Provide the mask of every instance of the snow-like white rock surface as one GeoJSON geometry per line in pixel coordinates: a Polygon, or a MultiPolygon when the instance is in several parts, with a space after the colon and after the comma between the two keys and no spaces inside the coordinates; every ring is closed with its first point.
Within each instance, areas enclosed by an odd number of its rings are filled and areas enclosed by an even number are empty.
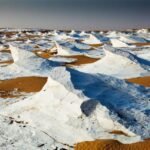
{"type": "Polygon", "coordinates": [[[10,53],[4,53],[0,52],[0,62],[7,61],[7,60],[11,60],[12,58],[10,53]]]}
{"type": "Polygon", "coordinates": [[[69,58],[67,58],[59,56],[56,56],[49,59],[50,60],[57,62],[68,63],[69,63],[77,61],[77,59],[69,58]]]}
{"type": "Polygon", "coordinates": [[[95,37],[94,35],[90,34],[89,33],[89,38],[84,39],[84,41],[82,41],[83,43],[88,44],[101,44],[100,40],[95,37]]]}
{"type": "MultiPolygon", "coordinates": [[[[129,83],[124,80],[128,78],[149,75],[150,71],[149,47],[138,47],[129,45],[135,41],[146,42],[149,38],[148,30],[137,31],[134,35],[130,30],[126,33],[120,31],[100,32],[101,33],[93,32],[90,33],[73,31],[69,34],[62,31],[50,31],[43,33],[36,29],[32,32],[28,29],[18,29],[16,34],[10,38],[11,42],[6,41],[10,39],[3,34],[0,38],[3,42],[2,50],[7,45],[11,51],[10,55],[0,51],[0,61],[9,60],[11,55],[14,61],[12,64],[0,68],[0,80],[26,76],[39,76],[48,78],[47,82],[39,93],[27,93],[22,97],[4,99],[0,97],[0,149],[9,149],[13,150],[28,149],[34,150],[39,149],[47,149],[51,150],[64,148],[69,149],[73,149],[73,144],[83,141],[99,139],[115,139],[125,143],[133,143],[150,137],[149,115],[150,105],[149,100],[150,88],[129,83]],[[90,57],[101,58],[98,62],[70,68],[63,66],[64,63],[76,61],[75,59],[63,57],[72,55],[87,55],[90,57]],[[48,49],[58,53],[49,59],[44,59],[37,56],[31,51],[38,50],[44,51],[48,49]],[[31,38],[25,42],[21,41],[15,41],[16,38],[25,36],[25,30],[27,35],[37,35],[37,37],[31,38]],[[107,44],[110,40],[112,43],[112,47],[107,45],[102,48],[94,48],[89,44],[107,44]],[[121,130],[130,136],[110,134],[114,130],[121,130]]],[[[1,31],[7,31],[5,28],[1,31]]]]}
{"type": "Polygon", "coordinates": [[[71,54],[71,52],[67,49],[65,49],[56,42],[57,54],[57,55],[70,56],[71,54]]]}
{"type": "MultiPolygon", "coordinates": [[[[132,57],[134,56],[128,52],[126,52],[122,50],[118,50],[114,51],[114,49],[110,47],[106,46],[104,48],[106,56],[101,59],[98,61],[94,63],[77,68],[78,70],[89,73],[100,73],[109,75],[120,78],[128,78],[137,77],[149,72],[146,69],[150,68],[149,67],[149,65],[146,65],[146,67],[142,67],[136,58],[132,57]]],[[[150,63],[148,62],[147,62],[148,64],[150,63]]],[[[145,65],[144,63],[143,65],[145,65]]]]}
{"type": "Polygon", "coordinates": [[[121,41],[117,39],[111,39],[112,46],[117,48],[120,47],[118,48],[125,47],[133,47],[135,46],[131,46],[126,43],[121,41]]]}
{"type": "Polygon", "coordinates": [[[47,149],[51,150],[56,148],[65,148],[69,149],[68,146],[65,145],[60,143],[58,145],[58,141],[48,135],[44,132],[36,128],[29,125],[28,122],[22,121],[18,117],[16,121],[14,118],[0,115],[0,131],[1,129],[0,138],[0,148],[6,150],[4,149],[11,150],[20,150],[20,149],[24,150],[28,149],[32,150],[43,149],[47,149]]]}
{"type": "Polygon", "coordinates": [[[137,43],[145,43],[146,41],[142,38],[136,37],[132,37],[122,36],[121,35],[120,40],[126,43],[132,44],[137,43]]]}
{"type": "MultiPolygon", "coordinates": [[[[139,136],[132,136],[134,135],[111,117],[115,117],[119,120],[115,114],[109,115],[110,111],[106,108],[109,108],[112,104],[112,111],[118,109],[118,111],[125,111],[126,109],[130,112],[131,99],[132,92],[128,94],[121,92],[128,87],[117,88],[116,91],[113,90],[113,84],[109,83],[109,77],[106,78],[103,76],[96,77],[88,75],[81,74],[73,70],[68,70],[68,71],[63,68],[57,68],[51,73],[52,79],[50,76],[47,82],[42,91],[33,96],[13,104],[4,108],[0,113],[4,115],[11,116],[15,118],[19,115],[22,120],[29,122],[30,125],[43,131],[47,133],[49,136],[54,137],[58,141],[72,145],[77,142],[85,140],[92,140],[98,138],[116,138],[120,140],[124,143],[127,143],[139,140],[139,136]],[[106,132],[110,130],[122,130],[128,133],[133,137],[130,138],[115,136],[106,132]],[[103,88],[103,91],[98,97],[96,89],[92,96],[87,86],[106,87],[106,89],[103,88]],[[103,94],[108,92],[113,93],[109,90],[116,92],[120,90],[120,96],[115,94],[110,101],[105,95],[105,102],[100,100],[103,99],[103,94]],[[125,95],[129,100],[118,107],[120,101],[125,95]],[[89,84],[88,83],[84,85],[84,77],[88,78],[89,84]],[[76,80],[80,80],[80,85],[76,80]],[[112,89],[109,88],[110,84],[112,87],[112,89]],[[57,118],[54,116],[58,116],[57,118]]],[[[140,112],[140,106],[138,98],[136,101],[132,101],[132,104],[138,107],[134,110],[140,112]]],[[[133,127],[135,130],[134,125],[128,124],[127,120],[130,118],[125,114],[121,114],[126,116],[125,119],[121,118],[119,119],[123,121],[129,126],[133,127]]],[[[135,88],[132,89],[136,91],[135,92],[134,96],[138,96],[141,94],[140,98],[145,97],[135,88]]],[[[148,129],[145,127],[142,132],[144,137],[148,129]]],[[[139,119],[138,129],[142,125],[141,124],[139,119]]],[[[134,121],[135,116],[131,114],[130,119],[132,116],[134,121]]],[[[117,80],[113,82],[118,82],[117,80]]],[[[121,80],[120,83],[123,84],[121,80]]],[[[141,131],[138,130],[137,133],[141,131]]]]}

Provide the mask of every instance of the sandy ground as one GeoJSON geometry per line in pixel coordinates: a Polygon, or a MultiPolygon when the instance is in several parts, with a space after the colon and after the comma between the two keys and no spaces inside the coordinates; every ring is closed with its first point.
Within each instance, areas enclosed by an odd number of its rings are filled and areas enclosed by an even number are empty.
{"type": "Polygon", "coordinates": [[[98,140],[90,142],[83,142],[76,145],[75,146],[75,150],[149,150],[150,146],[150,139],[149,139],[145,140],[146,141],[130,144],[123,144],[118,141],[114,140],[98,140]]]}
{"type": "MultiPolygon", "coordinates": [[[[11,58],[10,60],[2,61],[0,61],[0,65],[4,66],[3,65],[5,66],[6,65],[12,64],[14,62],[11,58]]],[[[0,50],[0,52],[5,53],[11,53],[10,49],[6,48],[7,49],[0,50]]]]}
{"type": "Polygon", "coordinates": [[[6,38],[11,38],[11,36],[16,35],[18,32],[13,31],[15,32],[9,31],[11,32],[7,31],[9,32],[0,32],[0,34],[5,35],[8,37],[6,38]]]}
{"type": "Polygon", "coordinates": [[[3,53],[7,52],[5,53],[11,53],[11,50],[6,48],[7,49],[0,50],[0,52],[5,52],[3,53]]]}
{"type": "Polygon", "coordinates": [[[142,85],[146,87],[150,87],[150,76],[145,76],[147,77],[141,77],[135,78],[127,79],[128,82],[136,83],[137,84],[142,85]]]}
{"type": "Polygon", "coordinates": [[[109,133],[119,135],[130,136],[128,135],[122,131],[116,130],[112,131],[109,133]]]}
{"type": "Polygon", "coordinates": [[[103,46],[103,44],[88,44],[91,46],[96,48],[97,47],[103,46]]]}
{"type": "Polygon", "coordinates": [[[19,37],[15,39],[11,39],[12,37],[13,36],[19,33],[17,32],[0,32],[1,35],[5,35],[7,37],[6,41],[8,42],[17,41],[24,41],[24,42],[28,40],[29,38],[30,40],[40,38],[40,35],[32,35],[24,34],[24,35],[19,37]]]}
{"type": "Polygon", "coordinates": [[[33,92],[39,92],[45,84],[47,80],[47,78],[45,77],[20,77],[18,78],[6,80],[0,80],[0,97],[6,98],[9,97],[13,97],[17,94],[18,95],[17,93],[24,92],[28,93],[33,92]],[[15,91],[15,95],[13,95],[13,91],[15,91]]]}
{"type": "Polygon", "coordinates": [[[13,63],[13,60],[8,60],[6,61],[0,61],[0,64],[4,64],[5,66],[5,64],[8,65],[13,63]]]}
{"type": "Polygon", "coordinates": [[[77,59],[77,61],[65,64],[68,66],[77,66],[85,64],[93,63],[99,60],[100,59],[94,58],[93,58],[83,55],[77,55],[73,56],[64,56],[67,58],[72,58],[77,59]]]}
{"type": "Polygon", "coordinates": [[[150,42],[145,42],[147,43],[135,43],[133,44],[140,47],[145,46],[150,46],[150,42]]]}
{"type": "Polygon", "coordinates": [[[40,35],[27,35],[27,33],[24,37],[29,39],[40,38],[41,38],[40,35]]]}
{"type": "Polygon", "coordinates": [[[37,50],[32,51],[38,56],[42,58],[48,59],[48,58],[52,57],[55,53],[50,52],[50,50],[43,50],[45,51],[37,50]]]}

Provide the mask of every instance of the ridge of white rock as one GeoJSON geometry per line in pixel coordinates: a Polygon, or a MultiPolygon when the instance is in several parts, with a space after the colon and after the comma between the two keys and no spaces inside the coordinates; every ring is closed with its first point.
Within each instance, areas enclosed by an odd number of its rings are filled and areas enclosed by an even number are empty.
{"type": "Polygon", "coordinates": [[[19,61],[21,62],[21,61],[25,60],[26,62],[26,59],[31,57],[35,55],[34,54],[26,50],[22,50],[18,47],[16,46],[18,45],[15,46],[11,44],[9,46],[11,51],[12,57],[15,63],[19,61]]]}
{"type": "Polygon", "coordinates": [[[86,44],[101,44],[101,41],[94,36],[95,35],[89,34],[89,37],[84,39],[82,42],[86,44]]]}
{"type": "Polygon", "coordinates": [[[59,35],[57,31],[58,30],[54,30],[52,34],[55,36],[58,36],[59,35]]]}
{"type": "Polygon", "coordinates": [[[117,38],[119,36],[117,31],[108,31],[107,36],[107,37],[111,39],[112,38],[117,38]]]}
{"type": "Polygon", "coordinates": [[[145,34],[149,33],[148,29],[140,29],[136,32],[139,33],[144,33],[145,34]]]}
{"type": "Polygon", "coordinates": [[[17,73],[19,76],[19,73],[24,74],[30,74],[28,73],[39,75],[47,76],[48,73],[49,75],[50,70],[59,65],[61,64],[57,62],[56,62],[46,59],[41,58],[37,56],[32,52],[25,49],[23,49],[19,48],[16,44],[15,46],[11,45],[10,46],[10,47],[12,55],[14,62],[14,63],[3,69],[9,70],[9,73],[13,76],[17,73]],[[15,69],[18,68],[17,70],[15,69]]]}
{"type": "Polygon", "coordinates": [[[70,35],[72,35],[76,34],[75,30],[71,30],[70,35]]]}
{"type": "Polygon", "coordinates": [[[111,47],[105,45],[104,48],[105,51],[108,51],[115,54],[119,55],[128,59],[132,61],[138,65],[139,65],[144,69],[148,71],[150,70],[149,68],[150,62],[150,61],[148,61],[144,59],[140,58],[137,56],[126,50],[122,49],[115,49],[111,47]]]}
{"type": "Polygon", "coordinates": [[[62,56],[67,56],[82,55],[87,53],[91,53],[89,51],[84,49],[85,50],[76,47],[75,45],[71,44],[69,45],[71,46],[67,45],[62,45],[56,42],[55,41],[56,45],[55,43],[57,50],[57,55],[62,56]]]}
{"type": "Polygon", "coordinates": [[[136,47],[133,45],[128,45],[128,44],[117,39],[110,39],[111,42],[113,47],[117,48],[126,47],[136,47]]]}
{"type": "Polygon", "coordinates": [[[150,48],[145,48],[145,49],[138,51],[134,52],[138,57],[144,59],[148,61],[150,60],[150,48]]]}
{"type": "Polygon", "coordinates": [[[57,50],[57,55],[70,56],[71,55],[68,49],[61,48],[63,47],[61,46],[56,42],[55,43],[57,50]]]}
{"type": "Polygon", "coordinates": [[[0,44],[0,51],[4,49],[4,48],[3,44],[0,44]]]}
{"type": "Polygon", "coordinates": [[[85,31],[80,31],[82,32],[78,35],[82,36],[86,35],[85,31]]]}
{"type": "MultiPolygon", "coordinates": [[[[3,32],[1,38],[2,50],[0,53],[0,60],[14,59],[14,63],[4,66],[0,66],[0,80],[12,79],[17,77],[32,76],[47,77],[47,81],[42,90],[37,93],[25,93],[25,96],[9,98],[5,99],[0,96],[0,148],[14,150],[23,148],[35,150],[40,149],[59,149],[64,148],[72,150],[74,144],[79,142],[98,139],[114,139],[124,143],[133,143],[150,137],[149,114],[150,103],[149,98],[150,92],[150,88],[127,82],[125,79],[142,76],[150,75],[149,48],[142,46],[134,48],[129,45],[134,41],[144,42],[141,40],[149,41],[149,35],[148,31],[141,30],[141,32],[129,30],[127,32],[123,31],[119,31],[101,32],[101,34],[94,32],[86,33],[78,31],[73,31],[72,35],[62,31],[44,31],[36,29],[32,30],[27,29],[28,33],[23,32],[24,30],[14,30],[10,29],[10,31],[21,31],[15,35],[7,38],[3,32]],[[32,52],[35,48],[42,50],[48,50],[55,53],[59,48],[59,55],[64,55],[68,56],[75,55],[89,55],[87,56],[101,59],[94,63],[73,67],[69,67],[61,66],[66,62],[72,62],[77,60],[75,59],[56,55],[49,59],[40,58],[32,52]],[[118,48],[114,48],[110,46],[105,46],[93,49],[91,44],[98,44],[98,42],[106,43],[115,38],[122,42],[118,48]],[[26,43],[22,41],[17,41],[17,36],[24,37],[27,35],[35,35],[35,37],[26,43]],[[109,133],[115,130],[122,131],[130,136],[111,134],[109,133]],[[121,48],[122,43],[125,44],[125,48],[121,48]],[[89,44],[81,42],[86,40],[89,44]],[[8,52],[10,47],[11,54],[8,52]],[[54,45],[55,42],[58,46],[54,45]]],[[[0,29],[0,31],[9,31],[8,29],[0,29]]]]}
{"type": "Polygon", "coordinates": [[[121,36],[120,39],[121,41],[129,44],[140,43],[145,43],[146,41],[142,38],[138,38],[126,36],[121,36]]]}
{"type": "Polygon", "coordinates": [[[70,38],[71,38],[71,37],[65,34],[60,34],[59,36],[61,40],[66,40],[70,38]]]}
{"type": "MultiPolygon", "coordinates": [[[[84,97],[76,95],[73,87],[71,88],[69,87],[70,90],[63,85],[49,77],[47,82],[41,91],[34,96],[30,97],[18,102],[11,105],[7,106],[0,111],[1,114],[9,116],[15,118],[19,115],[21,119],[29,123],[33,127],[37,128],[42,131],[46,133],[51,137],[55,137],[56,141],[59,141],[60,143],[64,143],[71,146],[75,143],[80,142],[84,140],[93,140],[97,138],[113,138],[121,140],[123,143],[127,143],[134,142],[140,140],[140,136],[135,136],[134,134],[112,119],[109,115],[109,111],[106,107],[102,105],[96,100],[89,100],[84,97]],[[122,130],[128,133],[132,137],[119,136],[115,136],[106,132],[114,129],[122,130]]],[[[68,74],[69,76],[63,77],[70,82],[69,79],[70,75],[66,72],[62,76],[68,74]]],[[[64,81],[60,75],[60,80],[64,81]]],[[[94,80],[93,84],[97,83],[94,80]]],[[[62,68],[56,69],[58,70],[62,68]]]]}
{"type": "Polygon", "coordinates": [[[137,57],[134,57],[134,55],[128,52],[126,52],[122,50],[116,50],[113,48],[109,46],[104,46],[105,56],[101,59],[94,63],[86,65],[81,66],[77,68],[79,70],[83,72],[92,73],[100,73],[104,74],[109,75],[120,78],[128,78],[141,76],[143,74],[148,73],[148,70],[145,70],[149,68],[147,64],[146,67],[144,64],[143,66],[137,61],[137,57]]]}
{"type": "Polygon", "coordinates": [[[26,42],[28,44],[32,43],[32,41],[28,39],[26,42]]]}

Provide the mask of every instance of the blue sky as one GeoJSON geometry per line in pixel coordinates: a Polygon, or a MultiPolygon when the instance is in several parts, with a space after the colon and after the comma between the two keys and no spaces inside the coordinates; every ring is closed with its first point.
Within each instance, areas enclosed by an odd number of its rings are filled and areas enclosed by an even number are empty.
{"type": "Polygon", "coordinates": [[[35,28],[63,29],[76,29],[83,30],[110,29],[114,29],[135,28],[150,27],[150,0],[0,0],[0,27],[11,27],[22,28],[26,27],[35,28]]]}

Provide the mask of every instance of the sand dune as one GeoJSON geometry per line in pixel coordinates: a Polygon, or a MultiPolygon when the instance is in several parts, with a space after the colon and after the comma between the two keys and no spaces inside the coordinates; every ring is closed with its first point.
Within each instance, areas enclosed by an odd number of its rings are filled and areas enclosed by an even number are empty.
{"type": "Polygon", "coordinates": [[[91,142],[83,142],[76,145],[75,146],[75,150],[149,150],[150,146],[150,139],[146,140],[145,141],[131,144],[123,144],[116,140],[98,140],[91,142]]]}
{"type": "Polygon", "coordinates": [[[147,77],[141,77],[135,78],[127,79],[128,82],[131,82],[137,84],[142,85],[146,87],[150,87],[150,76],[145,76],[147,77]]]}

